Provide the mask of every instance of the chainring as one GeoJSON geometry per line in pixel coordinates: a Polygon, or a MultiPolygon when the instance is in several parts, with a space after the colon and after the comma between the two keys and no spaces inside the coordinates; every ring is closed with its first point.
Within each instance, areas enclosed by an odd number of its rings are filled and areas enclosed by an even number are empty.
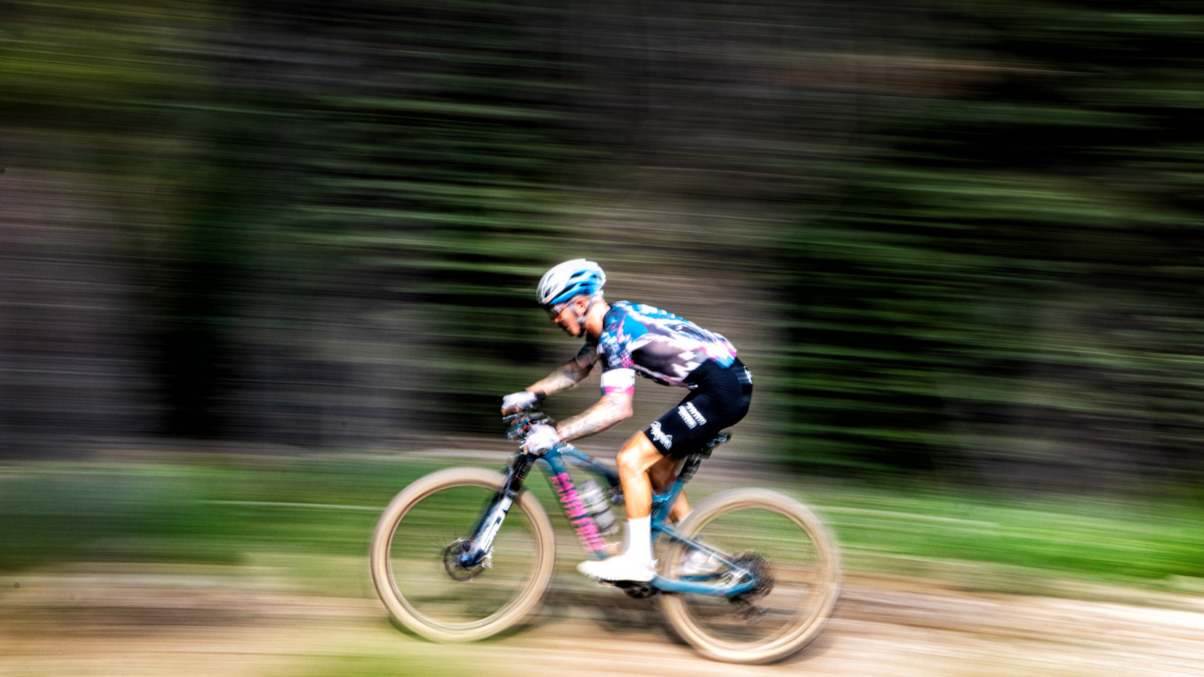
{"type": "Polygon", "coordinates": [[[627,581],[625,582],[616,582],[614,585],[619,588],[630,597],[634,599],[645,599],[654,596],[661,591],[648,583],[627,581]]]}

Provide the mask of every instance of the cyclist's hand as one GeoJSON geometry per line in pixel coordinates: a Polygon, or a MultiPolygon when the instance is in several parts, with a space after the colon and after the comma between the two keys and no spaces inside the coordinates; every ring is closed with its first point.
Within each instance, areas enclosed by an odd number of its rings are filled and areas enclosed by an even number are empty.
{"type": "Polygon", "coordinates": [[[523,449],[528,454],[536,456],[541,456],[561,441],[554,426],[540,423],[532,425],[526,439],[523,449]]]}
{"type": "Polygon", "coordinates": [[[527,390],[523,390],[509,395],[504,396],[501,410],[503,414],[511,414],[529,410],[538,405],[542,398],[538,395],[527,390]]]}

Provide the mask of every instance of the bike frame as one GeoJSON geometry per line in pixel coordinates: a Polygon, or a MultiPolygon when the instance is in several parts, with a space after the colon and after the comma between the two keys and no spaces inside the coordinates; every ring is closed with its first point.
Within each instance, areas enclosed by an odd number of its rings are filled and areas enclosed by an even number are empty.
{"type": "MultiPolygon", "coordinates": [[[[570,463],[600,478],[613,490],[622,488],[616,472],[569,444],[559,444],[537,459],[520,452],[506,470],[507,480],[502,491],[495,496],[473,530],[472,547],[458,558],[461,565],[468,567],[487,565],[493,540],[509,509],[517,498],[527,475],[533,465],[539,464],[544,471],[583,549],[600,560],[607,557],[606,546],[593,518],[585,509],[568,468],[570,463]]],[[[683,543],[708,555],[727,568],[720,573],[683,576],[679,578],[667,578],[657,575],[647,585],[662,592],[698,594],[721,597],[733,597],[752,590],[758,582],[751,571],[732,562],[729,554],[714,549],[701,542],[680,535],[669,520],[669,513],[686,482],[691,479],[702,458],[696,454],[687,457],[674,485],[664,494],[653,493],[651,528],[653,544],[660,535],[683,543]]]]}

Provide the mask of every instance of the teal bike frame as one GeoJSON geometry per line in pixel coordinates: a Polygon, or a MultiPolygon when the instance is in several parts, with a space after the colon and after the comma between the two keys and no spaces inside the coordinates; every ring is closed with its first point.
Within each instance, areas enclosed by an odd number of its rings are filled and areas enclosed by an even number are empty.
{"type": "MultiPolygon", "coordinates": [[[[568,468],[570,463],[604,481],[614,504],[622,506],[620,478],[615,471],[569,444],[559,444],[538,458],[519,452],[504,471],[508,477],[504,487],[493,499],[473,530],[472,546],[457,558],[460,565],[470,569],[479,566],[490,556],[493,540],[509,509],[517,497],[532,466],[538,464],[545,473],[583,549],[598,559],[607,558],[606,545],[594,519],[586,510],[568,468]]],[[[658,575],[645,585],[655,592],[696,594],[731,598],[750,591],[759,583],[754,572],[732,561],[732,555],[712,548],[704,542],[685,537],[678,533],[669,519],[670,510],[685,485],[694,475],[703,457],[708,456],[713,447],[729,438],[725,433],[708,444],[704,452],[687,456],[673,486],[662,495],[654,492],[651,525],[653,544],[660,537],[684,543],[687,547],[705,553],[718,565],[715,572],[669,578],[658,575]]],[[[520,437],[528,426],[539,419],[523,414],[511,417],[511,439],[520,437]]]]}

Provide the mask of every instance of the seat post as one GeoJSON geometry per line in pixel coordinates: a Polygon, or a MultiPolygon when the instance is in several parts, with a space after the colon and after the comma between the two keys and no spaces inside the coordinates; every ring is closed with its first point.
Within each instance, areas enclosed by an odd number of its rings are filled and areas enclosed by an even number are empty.
{"type": "Polygon", "coordinates": [[[679,493],[692,478],[699,467],[702,459],[710,456],[714,448],[730,439],[731,433],[724,432],[706,444],[701,451],[686,456],[682,466],[678,473],[672,489],[666,494],[662,496],[654,493],[654,504],[659,500],[663,500],[664,509],[666,514],[679,493]]]}
{"type": "Polygon", "coordinates": [[[697,471],[702,459],[710,456],[715,447],[728,441],[731,437],[731,433],[727,432],[722,432],[715,438],[711,440],[697,453],[688,455],[681,469],[678,474],[678,481],[682,486],[689,481],[697,471]]]}
{"type": "Polygon", "coordinates": [[[701,454],[689,454],[686,458],[681,469],[678,474],[677,481],[683,485],[691,479],[699,467],[701,460],[701,454]]]}

